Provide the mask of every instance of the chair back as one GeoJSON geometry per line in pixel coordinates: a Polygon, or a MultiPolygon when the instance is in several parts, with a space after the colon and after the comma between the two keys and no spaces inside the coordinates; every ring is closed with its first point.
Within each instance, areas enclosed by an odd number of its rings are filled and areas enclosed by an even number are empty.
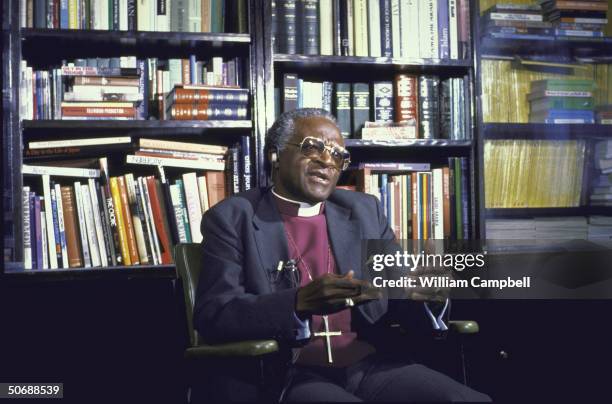
{"type": "Polygon", "coordinates": [[[177,274],[182,283],[184,300],[186,313],[189,337],[191,346],[198,346],[198,335],[193,323],[193,316],[196,292],[200,273],[203,264],[202,255],[202,245],[198,243],[181,243],[176,245],[175,250],[175,258],[177,274]]]}

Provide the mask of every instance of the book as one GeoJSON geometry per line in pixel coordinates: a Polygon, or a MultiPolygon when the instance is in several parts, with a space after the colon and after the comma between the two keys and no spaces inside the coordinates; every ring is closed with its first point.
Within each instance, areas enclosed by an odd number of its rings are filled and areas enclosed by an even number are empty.
{"type": "Polygon", "coordinates": [[[351,83],[352,103],[352,125],[353,133],[356,134],[360,132],[366,121],[368,121],[370,117],[370,91],[368,83],[351,83]]]}
{"type": "Polygon", "coordinates": [[[223,171],[225,168],[225,163],[223,162],[204,160],[189,160],[173,158],[166,158],[146,156],[130,155],[126,155],[126,163],[133,164],[159,166],[173,167],[209,170],[223,171]]]}

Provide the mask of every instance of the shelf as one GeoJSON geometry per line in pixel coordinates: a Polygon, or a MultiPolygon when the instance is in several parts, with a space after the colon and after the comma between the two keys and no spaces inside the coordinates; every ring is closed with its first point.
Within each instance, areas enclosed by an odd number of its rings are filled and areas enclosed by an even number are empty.
{"type": "Polygon", "coordinates": [[[345,146],[351,148],[375,148],[384,147],[382,148],[390,147],[431,148],[431,147],[438,148],[464,148],[472,146],[472,141],[470,140],[429,139],[397,140],[375,140],[345,139],[345,146]]]}
{"type": "Polygon", "coordinates": [[[91,30],[43,29],[21,28],[21,38],[25,41],[31,40],[42,41],[53,41],[77,43],[81,43],[85,42],[89,44],[106,43],[104,44],[114,43],[118,45],[131,45],[147,43],[156,44],[187,46],[197,43],[207,43],[213,46],[221,46],[229,44],[250,44],[251,39],[249,34],[222,33],[205,33],[171,32],[125,31],[91,30]]]}
{"type": "Polygon", "coordinates": [[[482,135],[484,139],[530,139],[553,140],[590,139],[607,138],[612,138],[612,125],[586,124],[556,124],[526,123],[485,123],[483,126],[483,131],[482,135]]]}
{"type": "Polygon", "coordinates": [[[564,38],[552,37],[545,39],[525,39],[493,38],[486,36],[481,39],[480,51],[483,58],[487,59],[512,58],[519,56],[527,59],[533,57],[543,61],[542,55],[547,55],[546,60],[559,60],[572,61],[576,59],[586,59],[583,61],[589,61],[597,63],[610,63],[612,60],[612,38],[584,38],[580,37],[572,38],[564,38]]]}
{"type": "Polygon", "coordinates": [[[25,271],[14,266],[5,269],[3,277],[6,280],[21,281],[27,282],[32,281],[38,282],[89,279],[119,280],[134,279],[176,279],[176,271],[174,265],[140,265],[138,266],[122,266],[99,268],[80,268],[45,270],[31,270],[25,271]]]}
{"type": "Polygon", "coordinates": [[[545,217],[574,216],[605,215],[612,215],[612,207],[600,206],[582,206],[580,207],[558,208],[487,208],[485,212],[488,219],[515,219],[522,218],[545,217]]]}
{"type": "MultiPolygon", "coordinates": [[[[402,72],[406,71],[425,72],[439,72],[460,71],[464,72],[473,65],[471,60],[427,59],[396,59],[381,57],[382,58],[345,56],[317,56],[274,54],[274,63],[277,67],[281,67],[285,70],[297,70],[295,71],[318,69],[323,70],[348,68],[355,69],[402,72]]],[[[340,73],[346,73],[345,70],[340,73]]]]}

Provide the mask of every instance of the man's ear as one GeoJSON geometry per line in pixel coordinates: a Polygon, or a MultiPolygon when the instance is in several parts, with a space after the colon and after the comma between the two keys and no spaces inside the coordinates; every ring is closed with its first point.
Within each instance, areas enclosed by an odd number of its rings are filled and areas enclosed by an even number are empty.
{"type": "Polygon", "coordinates": [[[269,153],[269,160],[271,164],[272,167],[274,167],[278,165],[278,153],[276,149],[271,149],[269,153]]]}

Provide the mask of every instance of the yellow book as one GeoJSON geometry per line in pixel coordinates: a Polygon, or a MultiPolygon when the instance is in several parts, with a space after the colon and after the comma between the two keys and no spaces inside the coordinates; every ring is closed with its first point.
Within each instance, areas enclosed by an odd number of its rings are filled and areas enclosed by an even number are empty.
{"type": "Polygon", "coordinates": [[[123,214],[121,198],[117,177],[111,177],[109,180],[113,202],[114,205],[120,244],[121,254],[123,259],[124,265],[128,266],[132,265],[128,243],[127,233],[125,223],[125,219],[123,214]]]}

